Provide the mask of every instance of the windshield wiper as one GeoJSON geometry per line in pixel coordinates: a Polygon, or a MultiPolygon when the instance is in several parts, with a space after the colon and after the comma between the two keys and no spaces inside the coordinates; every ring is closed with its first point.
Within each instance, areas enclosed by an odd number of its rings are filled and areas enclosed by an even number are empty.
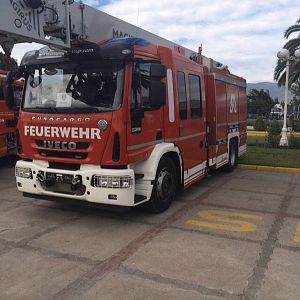
{"type": "Polygon", "coordinates": [[[80,111],[95,112],[99,112],[100,110],[98,108],[94,107],[86,107],[82,108],[78,107],[74,107],[76,108],[71,108],[71,110],[80,111]]]}
{"type": "Polygon", "coordinates": [[[25,111],[30,111],[28,112],[32,111],[41,112],[41,111],[49,113],[57,113],[59,112],[57,108],[53,107],[36,106],[34,107],[29,107],[22,109],[25,111]]]}
{"type": "Polygon", "coordinates": [[[71,108],[60,108],[65,111],[79,112],[77,113],[84,112],[94,112],[94,113],[107,111],[111,111],[112,109],[103,108],[93,107],[75,107],[71,108]]]}
{"type": "Polygon", "coordinates": [[[103,108],[91,107],[58,107],[60,108],[53,107],[49,107],[35,106],[37,107],[28,108],[24,108],[23,111],[34,112],[53,113],[61,114],[64,113],[75,113],[79,114],[80,113],[84,113],[88,112],[95,113],[111,111],[114,109],[103,108]]]}

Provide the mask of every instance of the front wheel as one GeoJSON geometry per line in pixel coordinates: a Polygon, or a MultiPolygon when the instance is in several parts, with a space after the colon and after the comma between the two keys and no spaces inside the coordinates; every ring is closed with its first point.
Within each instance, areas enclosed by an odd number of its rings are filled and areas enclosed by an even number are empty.
{"type": "Polygon", "coordinates": [[[176,168],[172,159],[166,156],[160,160],[157,170],[156,176],[154,181],[153,186],[152,194],[150,200],[146,203],[144,207],[149,211],[155,213],[161,213],[169,208],[175,196],[176,192],[177,181],[176,168]]]}
{"type": "Polygon", "coordinates": [[[234,139],[230,141],[229,150],[229,159],[228,163],[224,166],[224,171],[228,172],[232,172],[237,164],[238,155],[237,150],[237,146],[236,139],[235,141],[234,139]]]}

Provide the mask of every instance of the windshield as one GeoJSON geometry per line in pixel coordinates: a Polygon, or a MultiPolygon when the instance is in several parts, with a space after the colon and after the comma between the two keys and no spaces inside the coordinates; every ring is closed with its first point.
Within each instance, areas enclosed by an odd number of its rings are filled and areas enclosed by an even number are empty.
{"type": "Polygon", "coordinates": [[[114,110],[120,107],[123,89],[124,69],[123,65],[111,63],[105,65],[95,66],[70,63],[65,63],[60,65],[38,66],[30,68],[26,81],[25,96],[23,107],[24,110],[46,112],[55,110],[55,112],[83,112],[86,110],[95,112],[100,111],[114,110]]]}

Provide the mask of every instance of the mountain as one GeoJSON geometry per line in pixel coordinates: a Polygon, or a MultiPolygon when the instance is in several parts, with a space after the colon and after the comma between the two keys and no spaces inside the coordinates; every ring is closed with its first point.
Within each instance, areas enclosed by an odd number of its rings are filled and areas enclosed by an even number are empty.
{"type": "MultiPolygon", "coordinates": [[[[266,91],[269,90],[269,93],[271,97],[275,100],[275,98],[278,98],[279,102],[284,101],[284,94],[285,88],[283,87],[278,87],[277,83],[267,82],[260,82],[258,83],[247,83],[247,94],[249,93],[251,89],[255,89],[259,90],[262,89],[266,91]]],[[[289,91],[288,95],[288,99],[291,100],[293,97],[291,93],[289,91]]]]}

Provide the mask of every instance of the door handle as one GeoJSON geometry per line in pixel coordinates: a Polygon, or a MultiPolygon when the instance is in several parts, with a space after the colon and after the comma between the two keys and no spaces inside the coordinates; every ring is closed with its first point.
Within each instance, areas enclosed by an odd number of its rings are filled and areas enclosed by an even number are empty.
{"type": "Polygon", "coordinates": [[[162,138],[162,130],[161,132],[160,130],[156,132],[156,140],[161,140],[162,138]]]}
{"type": "Polygon", "coordinates": [[[179,136],[182,136],[184,131],[184,128],[181,126],[179,126],[179,136]]]}

